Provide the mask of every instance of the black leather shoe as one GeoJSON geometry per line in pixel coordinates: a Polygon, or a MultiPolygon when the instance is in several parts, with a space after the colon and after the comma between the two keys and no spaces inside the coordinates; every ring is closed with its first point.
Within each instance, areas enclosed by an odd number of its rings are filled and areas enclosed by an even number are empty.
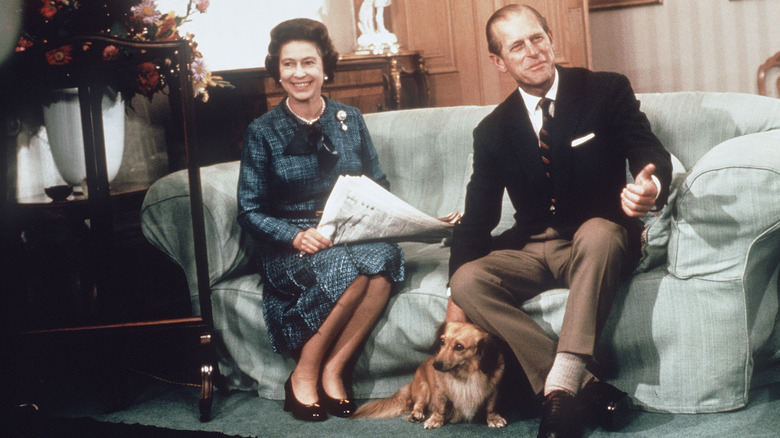
{"type": "Polygon", "coordinates": [[[345,418],[352,416],[356,409],[356,403],[350,399],[335,399],[327,395],[324,390],[321,389],[319,395],[320,401],[329,414],[340,417],[345,418]]]}
{"type": "Polygon", "coordinates": [[[544,397],[542,403],[542,415],[538,434],[538,438],[577,438],[581,436],[582,432],[579,418],[576,413],[576,404],[574,396],[563,390],[553,391],[544,397]]]}
{"type": "Polygon", "coordinates": [[[327,415],[324,409],[318,403],[308,404],[304,404],[299,401],[295,395],[292,386],[290,376],[285,384],[285,395],[284,410],[292,413],[293,417],[299,420],[315,422],[316,421],[323,421],[327,419],[327,415]]]}
{"type": "Polygon", "coordinates": [[[585,386],[579,393],[576,400],[583,410],[583,416],[595,421],[600,427],[610,431],[615,431],[619,430],[626,425],[630,418],[629,405],[629,399],[628,394],[605,382],[599,381],[592,381],[585,386]]]}

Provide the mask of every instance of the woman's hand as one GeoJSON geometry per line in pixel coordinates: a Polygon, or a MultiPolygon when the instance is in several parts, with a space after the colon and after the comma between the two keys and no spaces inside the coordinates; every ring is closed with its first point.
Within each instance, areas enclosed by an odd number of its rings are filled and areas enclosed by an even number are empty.
{"type": "Polygon", "coordinates": [[[321,250],[329,248],[333,246],[333,242],[323,236],[314,228],[309,228],[309,229],[299,232],[295,237],[293,241],[293,247],[302,253],[313,254],[321,250]]]}

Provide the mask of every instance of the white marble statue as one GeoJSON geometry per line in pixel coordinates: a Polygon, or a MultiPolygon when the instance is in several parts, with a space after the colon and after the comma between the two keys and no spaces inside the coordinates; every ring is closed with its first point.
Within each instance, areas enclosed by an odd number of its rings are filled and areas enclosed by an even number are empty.
{"type": "Polygon", "coordinates": [[[392,0],[363,0],[358,13],[358,28],[361,34],[358,38],[357,43],[357,53],[371,53],[378,54],[391,52],[392,53],[398,52],[399,47],[397,43],[397,37],[386,28],[384,20],[384,9],[390,6],[392,0]]]}

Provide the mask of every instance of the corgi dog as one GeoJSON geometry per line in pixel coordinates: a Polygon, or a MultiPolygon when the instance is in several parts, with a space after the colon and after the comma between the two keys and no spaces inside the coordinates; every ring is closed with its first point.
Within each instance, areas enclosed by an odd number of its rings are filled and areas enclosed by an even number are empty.
{"type": "Polygon", "coordinates": [[[508,422],[496,411],[497,389],[506,367],[500,347],[493,336],[476,325],[469,323],[445,322],[439,326],[436,339],[437,352],[422,363],[416,371],[412,382],[407,384],[389,398],[372,401],[358,408],[351,418],[389,418],[406,415],[409,421],[424,422],[424,429],[438,428],[448,423],[471,421],[478,417],[484,418],[490,428],[503,428],[508,422]]]}

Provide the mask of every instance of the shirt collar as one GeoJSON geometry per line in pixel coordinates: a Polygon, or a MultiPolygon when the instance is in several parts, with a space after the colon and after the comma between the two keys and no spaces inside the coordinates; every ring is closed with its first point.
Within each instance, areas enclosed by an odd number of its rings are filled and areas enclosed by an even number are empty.
{"type": "MultiPolygon", "coordinates": [[[[520,92],[528,112],[528,114],[533,114],[536,110],[542,98],[537,96],[534,96],[525,92],[522,88],[518,88],[520,92]]],[[[554,102],[556,100],[559,82],[559,77],[557,73],[557,67],[555,70],[553,84],[544,97],[548,98],[554,102]]]]}

